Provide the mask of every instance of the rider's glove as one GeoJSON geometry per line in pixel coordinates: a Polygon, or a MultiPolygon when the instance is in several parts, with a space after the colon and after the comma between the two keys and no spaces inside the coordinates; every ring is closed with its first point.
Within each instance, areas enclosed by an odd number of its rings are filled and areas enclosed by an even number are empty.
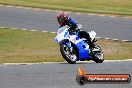
{"type": "Polygon", "coordinates": [[[75,32],[79,32],[80,30],[81,29],[77,28],[73,31],[75,32]]]}

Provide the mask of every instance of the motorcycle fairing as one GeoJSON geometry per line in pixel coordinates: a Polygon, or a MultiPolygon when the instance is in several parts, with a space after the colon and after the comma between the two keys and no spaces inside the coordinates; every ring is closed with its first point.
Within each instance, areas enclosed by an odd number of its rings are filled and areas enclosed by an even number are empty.
{"type": "Polygon", "coordinates": [[[79,54],[79,60],[81,61],[86,60],[91,58],[89,55],[89,46],[86,42],[81,39],[78,40],[79,42],[75,44],[78,50],[79,54]]]}

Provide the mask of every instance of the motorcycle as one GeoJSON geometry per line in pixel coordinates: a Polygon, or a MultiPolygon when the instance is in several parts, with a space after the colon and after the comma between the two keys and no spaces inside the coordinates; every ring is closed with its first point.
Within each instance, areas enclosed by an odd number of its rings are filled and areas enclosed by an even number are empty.
{"type": "MultiPolygon", "coordinates": [[[[96,44],[94,43],[97,41],[96,38],[96,33],[94,31],[88,32],[90,36],[91,40],[95,45],[96,46],[92,49],[90,49],[88,43],[87,43],[88,41],[84,38],[79,38],[78,35],[79,30],[75,31],[71,33],[70,34],[69,28],[68,26],[64,26],[60,28],[59,27],[57,34],[57,35],[54,40],[56,40],[54,41],[60,45],[60,51],[63,57],[67,62],[71,64],[75,64],[77,60],[78,61],[83,61],[88,60],[86,61],[92,60],[96,62],[97,63],[102,63],[104,60],[104,55],[102,49],[96,44]]],[[[80,25],[77,27],[80,29],[83,27],[80,25]]]]}

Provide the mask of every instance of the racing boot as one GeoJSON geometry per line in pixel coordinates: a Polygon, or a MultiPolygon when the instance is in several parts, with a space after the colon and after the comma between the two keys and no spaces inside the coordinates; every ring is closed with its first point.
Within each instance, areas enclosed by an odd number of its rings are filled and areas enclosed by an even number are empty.
{"type": "Polygon", "coordinates": [[[89,44],[90,48],[91,49],[95,48],[95,44],[92,42],[89,44]]]}

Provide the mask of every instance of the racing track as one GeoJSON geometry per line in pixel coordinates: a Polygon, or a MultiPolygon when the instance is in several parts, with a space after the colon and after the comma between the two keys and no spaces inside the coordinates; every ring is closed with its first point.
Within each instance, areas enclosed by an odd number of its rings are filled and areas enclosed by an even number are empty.
{"type": "MultiPolygon", "coordinates": [[[[22,8],[10,7],[4,6],[0,6],[0,27],[7,27],[20,28],[40,30],[51,31],[57,31],[58,27],[58,25],[56,19],[56,14],[59,12],[55,11],[48,11],[37,9],[22,8]]],[[[107,16],[99,15],[101,16],[94,15],[80,14],[70,13],[71,17],[75,18],[79,23],[83,25],[83,30],[87,30],[88,31],[92,30],[96,32],[98,37],[102,37],[106,38],[106,37],[114,39],[127,40],[132,40],[132,20],[131,18],[119,17],[107,16]]]]}
{"type": "Polygon", "coordinates": [[[53,63],[45,64],[27,65],[0,65],[0,88],[132,88],[132,83],[128,84],[86,84],[83,86],[78,85],[76,82],[76,77],[77,69],[80,65],[81,66],[85,69],[88,74],[111,74],[109,73],[116,74],[131,74],[132,77],[132,61],[126,61],[124,62],[106,62],[99,64],[93,63],[95,62],[83,63],[72,64],[62,63],[53,63]]]}
{"type": "MultiPolygon", "coordinates": [[[[93,62],[87,63],[80,63],[72,65],[73,64],[61,63],[56,63],[29,65],[0,65],[0,88],[132,88],[132,83],[128,84],[90,84],[82,86],[78,85],[75,80],[77,69],[80,66],[84,67],[88,74],[101,74],[111,74],[109,73],[118,74],[120,73],[125,74],[131,74],[132,76],[132,61],[127,61],[123,62],[105,62],[101,64],[97,64],[93,62]]],[[[35,29],[40,30],[53,31],[57,31],[57,25],[55,17],[57,13],[57,12],[52,11],[36,10],[25,9],[21,8],[11,7],[0,6],[0,26],[18,28],[35,29]]],[[[131,36],[132,30],[132,20],[127,18],[117,17],[112,17],[100,16],[81,14],[70,13],[70,15],[76,19],[82,24],[83,24],[83,29],[86,30],[93,30],[97,32],[98,36],[103,37],[108,37],[112,38],[123,39],[132,40],[132,34],[131,36]]]]}

